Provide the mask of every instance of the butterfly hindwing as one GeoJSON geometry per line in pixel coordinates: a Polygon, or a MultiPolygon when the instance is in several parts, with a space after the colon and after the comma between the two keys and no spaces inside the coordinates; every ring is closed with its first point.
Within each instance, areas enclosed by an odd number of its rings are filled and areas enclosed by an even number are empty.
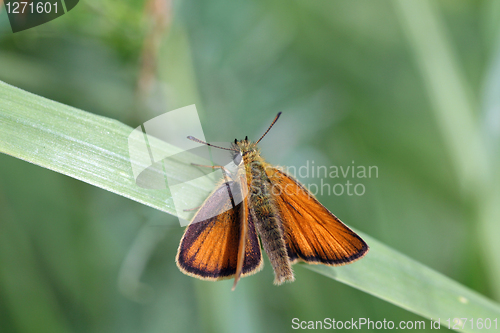
{"type": "Polygon", "coordinates": [[[249,213],[244,214],[242,209],[248,209],[247,198],[234,206],[231,199],[237,187],[234,182],[221,184],[207,199],[192,220],[199,221],[188,226],[181,240],[176,259],[177,264],[181,271],[189,275],[208,280],[218,280],[230,278],[235,275],[237,267],[239,242],[241,233],[242,214],[247,216],[247,222],[245,253],[241,276],[253,274],[260,270],[262,266],[262,257],[259,240],[255,230],[254,221],[249,213]],[[233,191],[228,190],[230,184],[233,191]]]}
{"type": "Polygon", "coordinates": [[[279,211],[284,231],[288,254],[291,262],[302,261],[309,263],[320,263],[330,265],[343,265],[363,257],[368,252],[368,246],[361,238],[344,224],[318,201],[310,192],[289,175],[276,168],[268,166],[266,172],[271,182],[273,197],[279,211]]]}

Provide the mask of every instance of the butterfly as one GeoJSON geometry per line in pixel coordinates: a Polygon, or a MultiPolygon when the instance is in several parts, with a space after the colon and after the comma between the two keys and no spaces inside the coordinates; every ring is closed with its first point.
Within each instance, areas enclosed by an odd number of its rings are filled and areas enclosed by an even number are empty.
{"type": "Polygon", "coordinates": [[[206,166],[222,169],[224,177],[204,202],[186,229],[179,246],[176,258],[177,265],[183,273],[200,279],[216,281],[234,277],[233,291],[241,277],[252,275],[263,268],[262,248],[266,253],[274,271],[274,283],[278,285],[295,280],[291,265],[297,262],[335,266],[348,264],[363,257],[369,249],[365,241],[343,223],[316,199],[312,193],[286,172],[268,163],[262,158],[257,144],[261,141],[280,117],[281,111],[258,141],[252,143],[247,137],[242,140],[235,140],[229,148],[218,147],[192,137],[188,139],[210,146],[231,151],[233,163],[237,166],[237,171],[232,173],[221,166],[206,166]]]}

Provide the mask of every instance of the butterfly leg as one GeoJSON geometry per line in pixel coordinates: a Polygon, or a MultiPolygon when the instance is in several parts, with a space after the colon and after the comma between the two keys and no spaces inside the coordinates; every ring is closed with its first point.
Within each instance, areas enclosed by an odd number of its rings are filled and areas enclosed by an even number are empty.
{"type": "MultiPolygon", "coordinates": [[[[225,183],[231,202],[233,208],[247,196],[247,189],[245,188],[244,192],[239,193],[244,189],[240,189],[235,193],[234,194],[231,188],[231,187],[234,182],[234,179],[232,173],[223,166],[199,165],[201,164],[191,163],[191,165],[195,166],[212,168],[213,169],[220,169],[224,171],[223,174],[223,178],[224,176],[225,183]]],[[[241,184],[245,185],[243,181],[240,181],[239,184],[241,184]]]]}
{"type": "Polygon", "coordinates": [[[227,170],[224,166],[217,166],[219,165],[214,166],[208,165],[204,165],[193,163],[191,163],[191,165],[201,167],[205,167],[215,169],[222,169],[225,173],[226,174],[231,176],[231,172],[227,170]]]}
{"type": "MultiPolygon", "coordinates": [[[[193,163],[191,163],[191,165],[201,167],[205,167],[215,169],[220,169],[224,171],[223,175],[226,182],[226,184],[229,194],[231,197],[231,202],[233,203],[233,207],[235,206],[234,201],[233,202],[231,191],[229,185],[229,183],[228,174],[231,179],[232,177],[232,176],[231,172],[226,169],[225,167],[216,165],[217,166],[208,165],[204,165],[193,163]]],[[[193,209],[183,210],[185,211],[194,210],[198,208],[191,208],[193,209]]],[[[199,208],[202,206],[198,207],[199,208]]]]}
{"type": "Polygon", "coordinates": [[[201,206],[197,206],[199,207],[196,207],[188,209],[184,209],[183,211],[185,212],[199,210],[197,209],[201,208],[201,206]]]}

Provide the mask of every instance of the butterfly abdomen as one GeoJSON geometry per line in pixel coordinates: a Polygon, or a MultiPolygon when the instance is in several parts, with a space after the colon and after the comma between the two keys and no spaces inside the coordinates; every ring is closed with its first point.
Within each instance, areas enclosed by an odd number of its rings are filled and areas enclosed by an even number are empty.
{"type": "Polygon", "coordinates": [[[265,171],[263,164],[258,159],[254,159],[253,161],[247,164],[247,178],[249,186],[249,196],[251,212],[254,218],[256,228],[262,240],[263,247],[269,258],[275,273],[275,284],[280,284],[286,281],[293,281],[294,277],[286,248],[282,229],[279,222],[279,213],[273,208],[272,199],[270,191],[270,181],[265,171]]]}

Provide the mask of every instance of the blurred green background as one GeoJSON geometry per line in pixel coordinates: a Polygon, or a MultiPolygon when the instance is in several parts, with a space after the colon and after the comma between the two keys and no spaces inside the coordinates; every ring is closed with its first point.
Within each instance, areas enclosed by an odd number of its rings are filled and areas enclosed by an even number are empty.
{"type": "MultiPolygon", "coordinates": [[[[0,10],[0,80],[47,98],[114,119],[135,127],[161,113],[195,103],[208,141],[227,141],[246,136],[257,140],[280,110],[284,115],[261,144],[264,157],[273,164],[300,166],[313,159],[317,165],[377,165],[379,178],[348,180],[366,185],[364,196],[319,196],[320,201],[347,224],[370,235],[414,259],[495,300],[500,300],[500,251],[498,247],[499,196],[500,72],[500,1],[447,0],[431,1],[327,0],[282,1],[214,0],[208,2],[155,0],[82,0],[70,13],[41,26],[12,35],[3,5],[0,10]]],[[[267,260],[263,272],[243,279],[232,293],[232,281],[203,282],[182,274],[173,262],[183,229],[178,226],[177,218],[84,183],[2,154],[0,158],[0,332],[290,332],[293,318],[308,320],[367,318],[374,320],[423,320],[418,316],[296,265],[296,283],[273,287],[273,273],[267,260]]],[[[324,179],[331,184],[346,182],[342,179],[324,179]]],[[[319,183],[319,179],[300,179],[305,183],[319,183]]]]}

